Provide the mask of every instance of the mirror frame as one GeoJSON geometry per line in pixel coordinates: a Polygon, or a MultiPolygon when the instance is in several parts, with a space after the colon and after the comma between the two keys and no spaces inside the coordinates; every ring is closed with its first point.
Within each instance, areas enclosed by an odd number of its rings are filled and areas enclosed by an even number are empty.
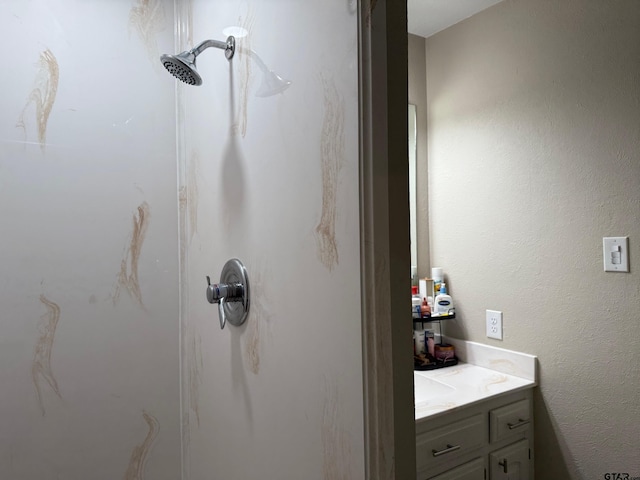
{"type": "Polygon", "coordinates": [[[411,258],[411,277],[417,277],[417,267],[418,263],[417,250],[417,159],[417,120],[416,105],[408,104],[408,141],[409,181],[409,204],[410,226],[411,258]]]}

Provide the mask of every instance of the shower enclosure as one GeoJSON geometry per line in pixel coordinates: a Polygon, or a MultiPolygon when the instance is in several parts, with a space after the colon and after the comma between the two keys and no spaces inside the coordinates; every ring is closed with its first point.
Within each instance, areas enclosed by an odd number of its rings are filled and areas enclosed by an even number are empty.
{"type": "Polygon", "coordinates": [[[331,478],[365,478],[360,266],[358,87],[358,17],[354,2],[223,2],[147,0],[73,2],[54,0],[47,2],[3,2],[0,23],[5,43],[21,45],[7,51],[13,74],[5,78],[2,91],[0,173],[3,273],[0,366],[0,479],[78,479],[331,478]],[[242,325],[219,329],[217,310],[206,301],[206,275],[216,275],[229,258],[241,258],[251,275],[252,301],[248,318],[242,325]],[[158,61],[161,53],[187,50],[202,38],[226,38],[227,28],[235,28],[236,53],[229,61],[214,54],[197,64],[204,83],[198,89],[176,84],[158,61]],[[285,87],[267,97],[262,88],[264,72],[279,72],[265,81],[285,87]],[[318,25],[331,25],[331,35],[318,25]]]}

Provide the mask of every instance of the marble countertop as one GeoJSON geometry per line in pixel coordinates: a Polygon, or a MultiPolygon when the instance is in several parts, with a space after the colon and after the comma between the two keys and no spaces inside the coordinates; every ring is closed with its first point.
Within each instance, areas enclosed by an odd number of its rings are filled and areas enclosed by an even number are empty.
{"type": "Polygon", "coordinates": [[[482,367],[471,364],[460,363],[456,366],[428,371],[414,371],[414,379],[416,387],[415,404],[415,419],[419,420],[452,411],[500,395],[536,386],[534,381],[482,367]],[[431,386],[438,392],[433,394],[429,392],[431,386]],[[426,378],[428,382],[422,382],[420,377],[426,378]],[[425,384],[420,389],[420,383],[425,384]]]}
{"type": "Polygon", "coordinates": [[[461,361],[458,365],[435,370],[414,372],[415,402],[415,421],[444,414],[491,398],[536,386],[536,373],[537,364],[535,356],[511,351],[476,343],[446,338],[447,342],[455,346],[456,354],[461,361]]]}

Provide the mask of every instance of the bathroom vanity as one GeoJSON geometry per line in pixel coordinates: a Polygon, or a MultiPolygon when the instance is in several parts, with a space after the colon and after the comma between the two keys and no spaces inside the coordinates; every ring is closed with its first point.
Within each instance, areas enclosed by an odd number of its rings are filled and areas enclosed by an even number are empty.
{"type": "Polygon", "coordinates": [[[533,479],[533,388],[536,384],[536,357],[471,342],[466,342],[447,338],[447,342],[454,344],[461,363],[455,366],[436,370],[414,372],[417,468],[419,480],[522,480],[533,479]]]}

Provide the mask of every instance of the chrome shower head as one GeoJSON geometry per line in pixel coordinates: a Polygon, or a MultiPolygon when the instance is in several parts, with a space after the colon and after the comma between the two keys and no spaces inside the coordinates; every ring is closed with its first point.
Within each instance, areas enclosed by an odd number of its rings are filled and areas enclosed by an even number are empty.
{"type": "Polygon", "coordinates": [[[173,76],[187,84],[194,85],[202,85],[202,79],[196,68],[196,58],[201,52],[210,47],[215,47],[225,50],[225,57],[230,61],[235,54],[235,37],[229,36],[225,42],[214,40],[205,40],[189,51],[186,51],[176,55],[163,54],[160,58],[163,65],[173,76]]]}
{"type": "Polygon", "coordinates": [[[183,52],[177,55],[162,54],[161,58],[161,62],[168,72],[181,81],[190,85],[202,85],[202,79],[197,71],[195,63],[195,55],[189,52],[183,52]]]}

